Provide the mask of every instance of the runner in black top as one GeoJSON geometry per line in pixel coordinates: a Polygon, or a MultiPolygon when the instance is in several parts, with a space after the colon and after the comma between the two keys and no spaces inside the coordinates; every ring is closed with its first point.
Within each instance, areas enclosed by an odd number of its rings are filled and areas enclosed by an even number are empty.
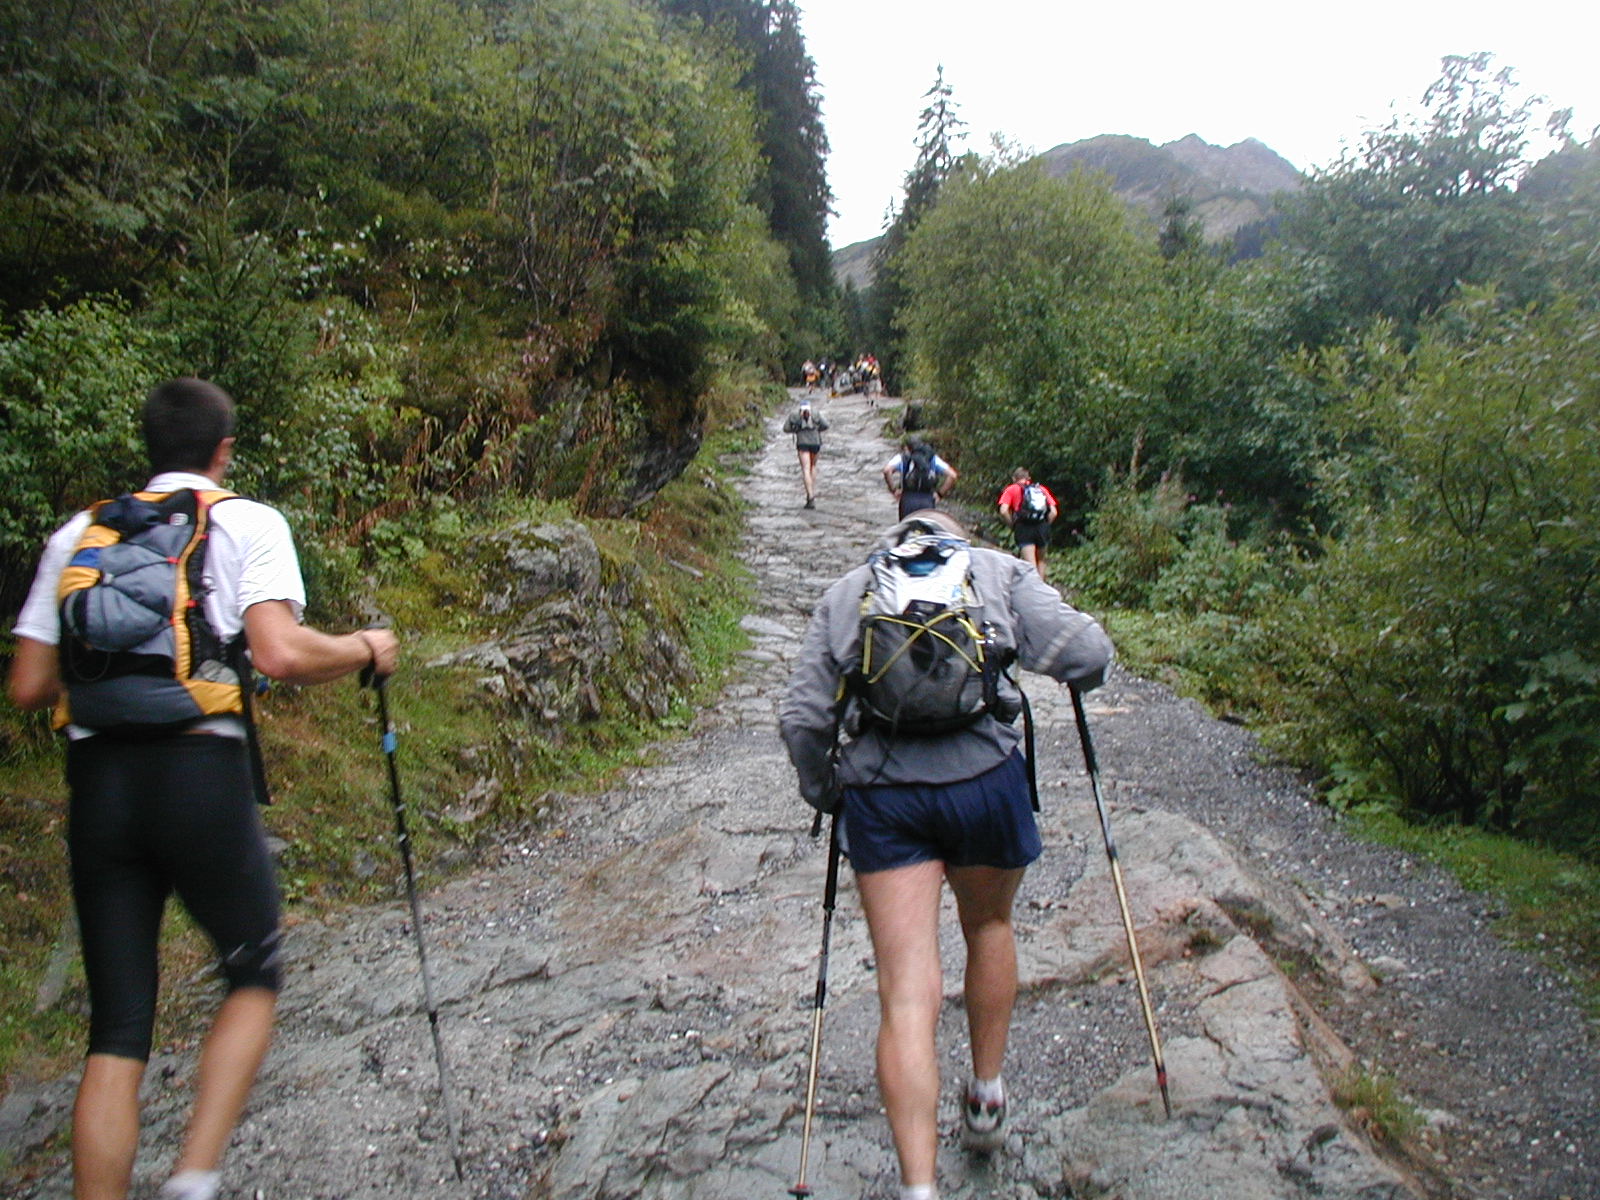
{"type": "Polygon", "coordinates": [[[898,501],[898,518],[903,520],[914,512],[936,508],[938,499],[948,494],[960,476],[956,469],[936,454],[923,438],[909,434],[903,441],[900,453],[883,466],[883,474],[886,485],[898,501]]]}

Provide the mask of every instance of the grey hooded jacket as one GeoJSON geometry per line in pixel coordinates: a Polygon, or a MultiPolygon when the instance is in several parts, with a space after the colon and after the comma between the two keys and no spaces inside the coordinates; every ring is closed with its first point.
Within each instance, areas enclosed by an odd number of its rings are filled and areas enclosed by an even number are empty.
{"type": "MultiPolygon", "coordinates": [[[[815,609],[779,709],[779,731],[798,774],[801,796],[822,812],[835,810],[839,787],[915,783],[954,783],[974,777],[1002,763],[1022,740],[1022,729],[985,716],[971,726],[936,736],[890,738],[882,729],[870,727],[845,742],[835,767],[831,753],[841,718],[848,731],[850,698],[843,696],[842,681],[860,665],[860,602],[871,581],[871,567],[863,563],[830,586],[815,609]]],[[[991,549],[972,547],[971,575],[978,602],[971,610],[977,623],[991,622],[997,647],[1016,650],[1019,666],[1086,690],[1099,685],[1114,654],[1111,642],[1095,619],[1073,608],[1024,561],[991,549]]],[[[884,536],[886,545],[896,545],[918,521],[915,517],[894,527],[884,536]]],[[[1017,700],[1014,686],[1002,679],[1002,699],[1017,700]]]]}

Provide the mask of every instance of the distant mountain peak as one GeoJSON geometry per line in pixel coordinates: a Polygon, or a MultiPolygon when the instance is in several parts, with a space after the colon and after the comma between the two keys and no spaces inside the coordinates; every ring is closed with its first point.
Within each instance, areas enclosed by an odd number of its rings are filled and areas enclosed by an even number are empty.
{"type": "Polygon", "coordinates": [[[1246,225],[1270,218],[1275,195],[1299,190],[1303,177],[1295,167],[1258,139],[1248,138],[1227,147],[1217,146],[1192,133],[1159,146],[1140,138],[1106,135],[1057,146],[1040,156],[1048,175],[1060,176],[1084,167],[1110,174],[1116,193],[1156,218],[1175,195],[1189,198],[1193,214],[1203,222],[1208,239],[1224,240],[1246,225]]]}
{"type": "MultiPolygon", "coordinates": [[[[1082,168],[1109,176],[1116,195],[1157,221],[1175,195],[1189,199],[1191,215],[1202,223],[1208,241],[1229,241],[1240,229],[1269,222],[1276,216],[1275,196],[1300,190],[1304,179],[1296,167],[1258,139],[1247,138],[1226,147],[1211,144],[1195,133],[1161,145],[1130,134],[1104,134],[1055,147],[1038,156],[1047,175],[1060,177],[1082,168]]],[[[860,289],[871,285],[871,259],[880,239],[873,239],[833,250],[835,276],[841,284],[848,280],[860,289]]]]}

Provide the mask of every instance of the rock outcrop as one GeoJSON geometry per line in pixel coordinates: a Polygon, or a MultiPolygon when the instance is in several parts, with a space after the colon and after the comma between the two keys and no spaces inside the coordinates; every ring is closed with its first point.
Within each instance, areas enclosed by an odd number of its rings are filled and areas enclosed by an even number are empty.
{"type": "Polygon", "coordinates": [[[491,639],[433,661],[434,666],[467,666],[482,671],[485,690],[511,701],[531,719],[555,731],[600,716],[603,704],[620,704],[640,718],[660,719],[697,674],[673,629],[673,623],[645,599],[637,572],[618,564],[608,571],[593,538],[583,523],[569,520],[549,523],[522,523],[485,540],[493,582],[481,608],[495,623],[506,622],[506,629],[491,639]]]}

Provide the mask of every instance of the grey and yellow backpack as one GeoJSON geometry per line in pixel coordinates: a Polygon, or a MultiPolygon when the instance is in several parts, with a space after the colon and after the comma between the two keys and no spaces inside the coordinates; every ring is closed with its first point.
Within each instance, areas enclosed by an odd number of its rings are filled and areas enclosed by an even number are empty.
{"type": "Polygon", "coordinates": [[[861,656],[858,668],[849,674],[845,685],[859,703],[861,718],[898,736],[927,736],[962,728],[989,714],[1008,721],[1016,718],[1016,710],[1005,711],[999,700],[998,680],[1012,658],[1010,652],[994,645],[990,629],[980,621],[982,604],[972,580],[970,543],[936,525],[915,522],[898,545],[881,547],[870,556],[871,580],[861,599],[861,656]]]}
{"type": "Polygon", "coordinates": [[[58,728],[69,723],[105,732],[170,732],[210,716],[246,713],[237,646],[223,643],[205,615],[203,574],[213,506],[235,496],[232,492],[184,489],[169,493],[135,492],[97,503],[59,582],[58,597],[61,625],[60,666],[65,691],[54,718],[58,728]]]}
{"type": "Polygon", "coordinates": [[[72,723],[111,736],[148,737],[177,732],[211,716],[241,716],[248,740],[256,800],[271,803],[251,707],[252,678],[243,635],[224,643],[206,616],[204,571],[213,507],[237,496],[230,491],[182,489],[169,493],[135,492],[97,503],[59,582],[60,668],[65,691],[53,717],[56,729],[72,723]]]}

